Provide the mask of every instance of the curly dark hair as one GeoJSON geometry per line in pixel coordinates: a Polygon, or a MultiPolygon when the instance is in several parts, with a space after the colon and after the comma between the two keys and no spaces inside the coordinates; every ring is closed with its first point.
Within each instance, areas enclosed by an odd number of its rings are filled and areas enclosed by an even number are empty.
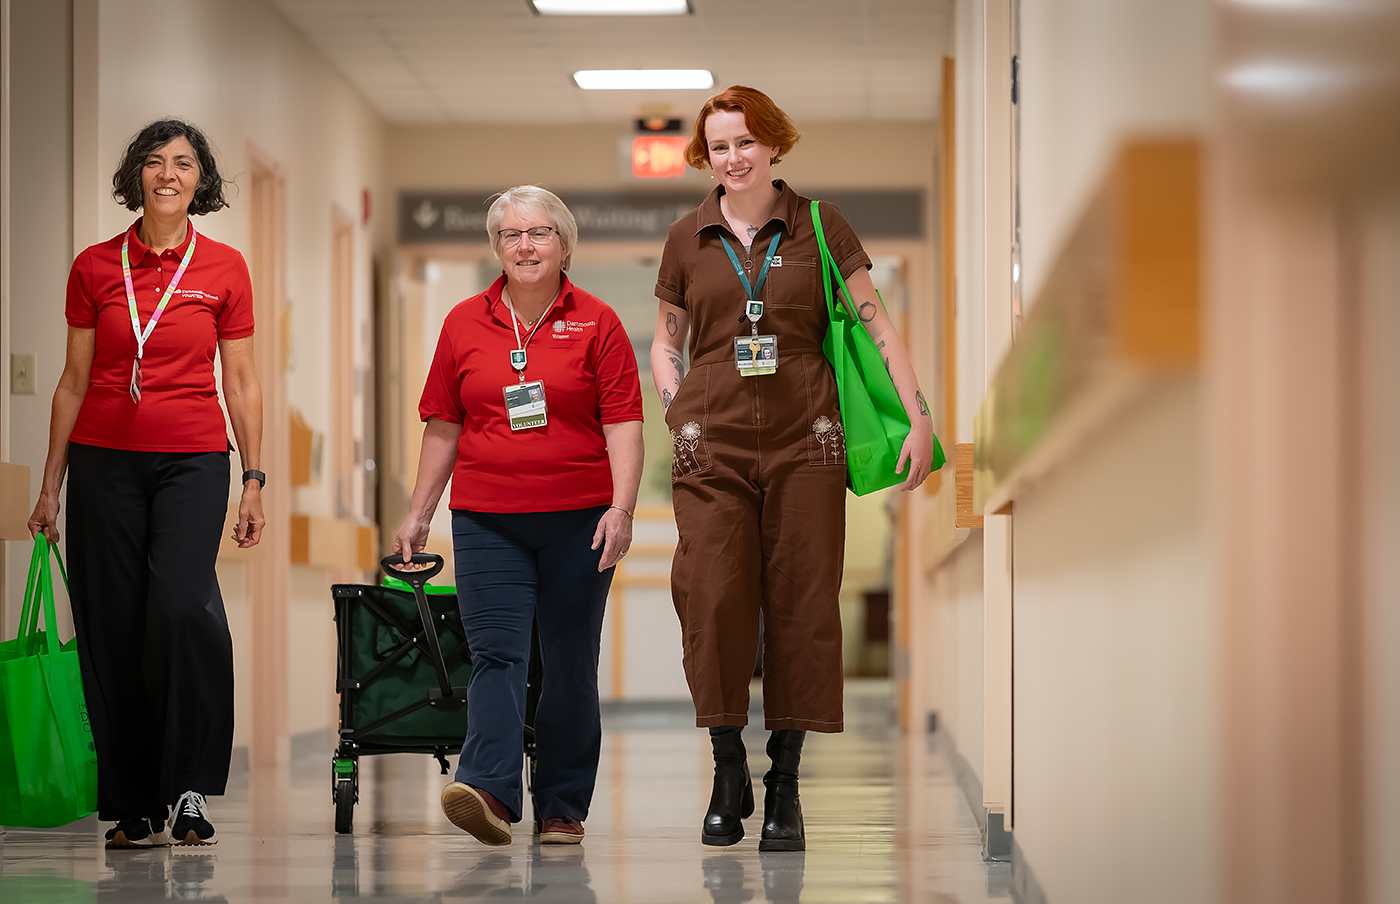
{"type": "Polygon", "coordinates": [[[201,215],[214,212],[229,206],[224,194],[225,180],[220,176],[213,152],[207,139],[201,130],[190,124],[176,119],[166,119],[153,122],[143,128],[130,141],[112,181],[114,199],[132,212],[142,208],[144,199],[142,172],[147,157],[176,138],[183,137],[192,145],[200,172],[199,181],[188,210],[189,215],[201,215]]]}

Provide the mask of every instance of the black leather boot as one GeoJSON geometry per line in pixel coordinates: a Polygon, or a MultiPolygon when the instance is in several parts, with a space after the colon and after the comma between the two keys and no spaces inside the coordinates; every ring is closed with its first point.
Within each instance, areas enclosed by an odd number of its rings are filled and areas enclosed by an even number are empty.
{"type": "Polygon", "coordinates": [[[763,781],[766,787],[764,820],[759,851],[805,851],[805,835],[798,790],[798,775],[801,752],[806,732],[798,730],[779,730],[772,732],[767,745],[767,751],[773,766],[765,775],[763,781]]]}
{"type": "Polygon", "coordinates": [[[744,831],[740,820],[752,815],[755,805],[751,778],[747,762],[746,751],[742,742],[740,726],[718,726],[709,728],[715,763],[715,776],[711,800],[702,826],[702,844],[716,846],[732,845],[743,839],[744,831]]]}

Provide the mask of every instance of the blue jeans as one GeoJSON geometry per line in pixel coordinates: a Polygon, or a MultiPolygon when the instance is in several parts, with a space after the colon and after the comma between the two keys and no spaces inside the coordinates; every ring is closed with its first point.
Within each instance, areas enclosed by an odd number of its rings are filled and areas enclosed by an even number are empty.
{"type": "Polygon", "coordinates": [[[537,760],[535,795],[540,817],[586,819],[595,783],[600,753],[601,729],[597,679],[602,623],[613,570],[597,571],[602,551],[588,548],[607,505],[578,510],[532,513],[482,513],[458,510],[452,512],[456,582],[460,610],[472,658],[473,672],[468,691],[468,728],[455,779],[490,793],[510,808],[514,823],[522,819],[522,771],[526,684],[532,625],[537,620],[544,676],[536,713],[537,760]]]}

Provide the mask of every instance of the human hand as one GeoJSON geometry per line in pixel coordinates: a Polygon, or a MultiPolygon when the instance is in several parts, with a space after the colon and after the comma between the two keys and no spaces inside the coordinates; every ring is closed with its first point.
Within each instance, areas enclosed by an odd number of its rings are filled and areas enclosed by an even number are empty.
{"type": "Polygon", "coordinates": [[[239,548],[246,549],[256,546],[260,541],[265,525],[265,520],[261,498],[262,484],[255,480],[250,480],[244,484],[239,506],[238,520],[232,536],[239,548]]]}
{"type": "Polygon", "coordinates": [[[595,550],[602,546],[603,551],[598,568],[600,573],[614,566],[626,555],[632,541],[632,515],[617,507],[611,505],[601,518],[590,548],[595,550]]]}
{"type": "Polygon", "coordinates": [[[57,544],[60,538],[57,521],[60,506],[57,494],[53,493],[41,492],[27,525],[32,537],[36,537],[40,532],[44,533],[51,544],[57,544]]]}
{"type": "Polygon", "coordinates": [[[907,474],[906,479],[899,487],[902,492],[912,491],[922,485],[928,477],[933,456],[933,432],[927,418],[915,418],[910,431],[902,447],[896,466],[896,473],[907,474]]]}
{"type": "Polygon", "coordinates": [[[395,570],[406,571],[417,571],[433,567],[428,563],[418,564],[411,563],[411,555],[425,550],[429,535],[431,519],[424,519],[410,514],[405,520],[395,537],[391,552],[402,557],[403,564],[396,566],[395,570]]]}

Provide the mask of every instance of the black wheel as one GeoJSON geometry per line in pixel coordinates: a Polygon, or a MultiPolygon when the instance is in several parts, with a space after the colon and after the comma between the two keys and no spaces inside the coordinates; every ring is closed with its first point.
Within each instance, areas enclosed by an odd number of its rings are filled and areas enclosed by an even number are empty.
{"type": "Polygon", "coordinates": [[[337,780],[334,791],[335,809],[335,831],[339,834],[348,834],[352,832],[353,816],[356,792],[353,779],[344,778],[337,780]]]}

